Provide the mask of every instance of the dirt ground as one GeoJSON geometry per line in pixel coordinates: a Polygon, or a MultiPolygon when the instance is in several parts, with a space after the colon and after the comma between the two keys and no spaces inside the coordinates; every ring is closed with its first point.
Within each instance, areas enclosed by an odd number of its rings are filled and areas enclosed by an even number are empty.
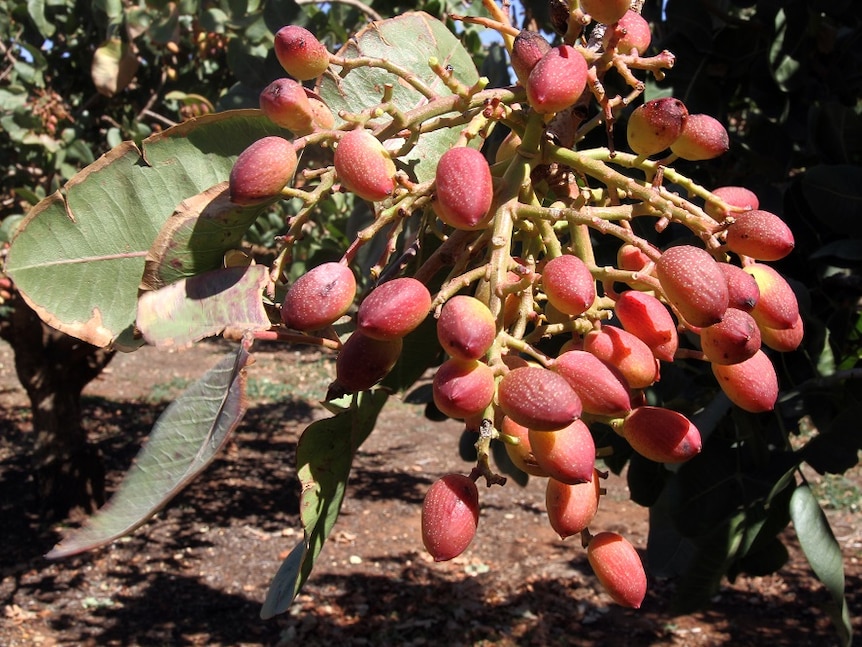
{"type": "MultiPolygon", "coordinates": [[[[0,343],[0,514],[4,549],[0,556],[0,645],[167,646],[340,645],[585,645],[714,645],[827,646],[837,644],[836,634],[819,605],[829,596],[815,579],[789,531],[790,563],[775,575],[726,581],[710,610],[676,618],[667,613],[672,583],[651,577],[648,596],[640,611],[621,609],[601,592],[577,538],[561,542],[545,521],[543,484],[535,478],[524,489],[513,483],[482,491],[479,533],[464,556],[436,565],[423,551],[419,527],[421,501],[428,484],[445,472],[470,470],[458,455],[459,424],[427,421],[419,406],[397,402],[387,407],[356,461],[343,512],[307,586],[287,613],[264,623],[258,616],[271,576],[301,535],[298,513],[298,485],[291,465],[297,438],[309,421],[326,414],[314,401],[324,393],[333,369],[325,357],[310,351],[258,349],[248,385],[253,405],[226,452],[164,511],[131,536],[89,554],[51,563],[42,556],[57,542],[65,526],[40,524],[27,459],[33,436],[26,397],[15,379],[11,349],[0,343]]],[[[119,357],[85,392],[85,423],[108,463],[110,488],[114,488],[165,404],[230,349],[223,344],[207,343],[185,352],[161,353],[148,349],[119,357]]],[[[844,552],[850,610],[858,633],[862,600],[862,523],[852,505],[828,513],[844,552]]],[[[647,512],[628,501],[625,480],[612,476],[593,528],[623,532],[641,551],[646,546],[647,512]]]]}

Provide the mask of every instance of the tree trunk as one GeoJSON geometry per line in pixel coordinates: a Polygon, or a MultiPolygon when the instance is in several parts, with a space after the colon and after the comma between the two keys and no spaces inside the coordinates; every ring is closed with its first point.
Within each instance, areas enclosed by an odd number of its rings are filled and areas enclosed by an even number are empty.
{"type": "Polygon", "coordinates": [[[105,498],[105,474],[100,452],[89,444],[81,420],[81,393],[84,387],[101,372],[113,356],[113,352],[93,346],[49,327],[16,294],[10,304],[14,308],[8,319],[0,321],[0,336],[9,342],[14,351],[16,372],[30,399],[36,438],[34,450],[34,470],[43,515],[49,518],[64,518],[77,508],[90,513],[103,503],[105,498]]]}

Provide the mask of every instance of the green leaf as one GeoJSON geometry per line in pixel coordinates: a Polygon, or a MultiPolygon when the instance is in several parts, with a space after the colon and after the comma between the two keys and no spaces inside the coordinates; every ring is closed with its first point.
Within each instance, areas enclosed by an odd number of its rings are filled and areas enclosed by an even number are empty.
{"type": "Polygon", "coordinates": [[[401,391],[410,387],[424,374],[428,367],[439,364],[442,360],[442,352],[438,341],[436,329],[436,319],[430,315],[415,329],[404,337],[401,355],[393,368],[382,381],[381,386],[396,391],[401,391]]]}
{"type": "Polygon", "coordinates": [[[207,337],[216,335],[227,329],[239,332],[269,329],[271,325],[262,303],[261,295],[268,282],[268,269],[264,266],[255,265],[247,267],[234,267],[215,270],[174,283],[162,289],[142,294],[138,307],[137,325],[147,342],[159,348],[181,348],[207,337]]]}
{"type": "Polygon", "coordinates": [[[21,215],[16,214],[16,215],[9,216],[0,221],[0,243],[6,243],[10,241],[14,235],[17,228],[25,218],[21,215]]]}
{"type": "Polygon", "coordinates": [[[862,237],[862,167],[851,165],[818,165],[808,169],[802,177],[801,184],[803,194],[810,208],[819,221],[845,238],[862,237]]]}
{"type": "Polygon", "coordinates": [[[45,0],[27,0],[27,9],[29,16],[43,37],[50,38],[54,33],[56,28],[52,23],[48,21],[45,15],[45,10],[46,4],[45,0]]]}
{"type": "MultiPolygon", "coordinates": [[[[430,57],[436,57],[443,66],[452,66],[455,77],[467,86],[473,85],[479,78],[474,62],[460,42],[442,22],[423,12],[409,12],[392,19],[379,21],[361,31],[338,54],[349,59],[366,56],[384,59],[412,72],[439,96],[446,96],[451,94],[439,77],[433,73],[428,64],[430,57]]],[[[425,104],[428,98],[398,77],[380,68],[363,66],[339,75],[328,72],[322,77],[317,90],[335,115],[342,109],[350,113],[358,113],[381,99],[384,84],[393,84],[392,102],[400,110],[406,112],[425,104]]],[[[432,180],[436,169],[436,160],[457,140],[463,125],[424,134],[407,154],[398,158],[420,182],[432,180]]],[[[375,121],[381,126],[385,121],[375,121]]]]}
{"type": "Polygon", "coordinates": [[[46,555],[51,559],[69,556],[104,545],[137,529],[157,512],[211,463],[232,434],[245,412],[245,368],[249,361],[248,342],[243,342],[238,351],[225,357],[165,410],[156,423],[147,441],[114,496],[80,528],[67,536],[46,555]]]}
{"type": "Polygon", "coordinates": [[[645,458],[636,453],[632,455],[626,475],[626,479],[632,501],[637,504],[646,507],[653,505],[658,499],[664,489],[669,473],[663,464],[645,458]]]}
{"type": "Polygon", "coordinates": [[[220,183],[195,196],[183,201],[162,228],[147,255],[141,289],[157,290],[180,279],[191,277],[224,266],[224,252],[238,247],[246,231],[256,220],[266,205],[243,207],[230,202],[227,183],[220,183]]]}
{"type": "Polygon", "coordinates": [[[181,202],[227,179],[235,157],[251,143],[263,136],[288,133],[276,127],[256,109],[208,115],[166,130],[143,141],[141,149],[127,141],[79,173],[60,190],[37,204],[20,227],[9,251],[6,269],[27,301],[44,321],[56,328],[98,346],[120,345],[133,329],[137,305],[138,288],[142,278],[146,256],[166,220],[173,214],[181,202]]]}
{"type": "Polygon", "coordinates": [[[840,474],[855,466],[858,462],[859,451],[862,450],[862,434],[859,433],[858,422],[862,413],[862,405],[856,405],[843,410],[837,415],[811,440],[799,452],[803,460],[821,474],[826,473],[840,474]]]}
{"type": "Polygon", "coordinates": [[[696,552],[696,545],[692,540],[683,536],[676,528],[672,515],[672,506],[666,489],[649,509],[649,527],[647,543],[647,560],[650,572],[657,577],[676,577],[686,572],[696,552]]]}
{"type": "Polygon", "coordinates": [[[700,538],[695,542],[696,548],[689,567],[678,582],[671,605],[671,611],[675,614],[689,614],[706,605],[718,590],[721,582],[739,548],[743,535],[744,513],[738,513],[716,528],[709,535],[700,538]]]}
{"type": "Polygon", "coordinates": [[[844,592],[845,582],[841,549],[836,540],[825,516],[809,487],[804,484],[796,488],[790,502],[790,512],[801,547],[815,574],[824,584],[832,597],[833,604],[828,605],[827,611],[830,615],[838,632],[842,645],[850,645],[852,641],[852,628],[844,592]]]}
{"type": "MultiPolygon", "coordinates": [[[[503,443],[494,441],[491,445],[491,453],[496,467],[501,472],[522,487],[526,486],[529,480],[529,475],[519,469],[512,461],[503,443]]],[[[475,441],[477,437],[476,433],[465,431],[462,440],[468,433],[473,439],[474,451],[475,449],[475,441]]],[[[462,458],[465,458],[464,452],[461,452],[462,458]]]]}
{"type": "Polygon", "coordinates": [[[300,501],[300,514],[305,534],[303,541],[292,550],[272,581],[260,613],[262,619],[267,619],[284,612],[309,576],[313,566],[338,516],[355,452],[374,428],[378,414],[389,397],[386,390],[379,390],[357,394],[351,407],[329,418],[314,422],[303,432],[296,450],[297,474],[302,486],[300,501]]]}
{"type": "Polygon", "coordinates": [[[750,576],[765,576],[779,571],[787,562],[789,558],[789,553],[783,542],[777,537],[773,536],[760,542],[756,548],[742,557],[738,562],[738,571],[743,572],[750,576]]]}
{"type": "Polygon", "coordinates": [[[769,53],[769,60],[771,72],[779,87],[786,92],[798,89],[804,81],[805,73],[805,59],[799,55],[806,50],[803,41],[805,37],[805,26],[804,16],[799,16],[801,12],[790,6],[777,10],[775,21],[775,39],[772,44],[769,53]]]}

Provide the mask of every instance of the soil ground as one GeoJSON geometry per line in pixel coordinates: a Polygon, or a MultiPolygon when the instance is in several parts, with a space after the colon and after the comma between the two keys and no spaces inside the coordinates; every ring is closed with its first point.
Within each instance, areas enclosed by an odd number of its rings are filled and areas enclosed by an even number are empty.
{"type": "MultiPolygon", "coordinates": [[[[253,404],[230,445],[208,470],[156,517],[131,536],[88,554],[53,563],[42,557],[75,521],[49,525],[40,521],[27,459],[33,436],[27,398],[15,378],[10,347],[0,343],[0,514],[4,549],[0,557],[0,646],[170,646],[511,645],[826,646],[837,644],[836,634],[821,607],[829,596],[813,576],[790,530],[785,536],[792,558],[777,574],[726,581],[708,611],[674,618],[667,612],[672,583],[651,577],[649,593],[640,611],[621,609],[601,592],[577,538],[562,542],[545,522],[543,484],[535,478],[524,489],[513,483],[483,491],[479,534],[463,556],[437,565],[423,551],[419,528],[420,504],[428,484],[445,472],[470,470],[458,455],[459,424],[427,421],[419,406],[390,402],[357,458],[340,519],[308,583],[287,613],[264,623],[258,616],[270,579],[301,535],[293,454],[299,434],[310,421],[326,414],[316,403],[331,379],[332,363],[313,351],[258,350],[248,386],[253,404]]],[[[85,424],[106,458],[110,490],[115,488],[162,409],[231,347],[209,342],[184,352],[162,353],[149,349],[118,357],[85,392],[85,424]]],[[[857,633],[862,627],[862,530],[857,501],[830,509],[830,520],[844,551],[848,600],[857,633]]],[[[646,546],[647,511],[628,501],[625,480],[611,475],[594,528],[620,531],[642,550],[646,546]]]]}

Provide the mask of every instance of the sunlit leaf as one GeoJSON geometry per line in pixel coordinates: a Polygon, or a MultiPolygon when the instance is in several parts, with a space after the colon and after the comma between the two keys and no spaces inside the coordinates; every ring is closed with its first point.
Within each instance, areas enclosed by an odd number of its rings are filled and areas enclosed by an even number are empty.
{"type": "Polygon", "coordinates": [[[55,32],[56,28],[54,24],[48,21],[45,15],[46,4],[45,0],[27,0],[27,8],[29,16],[43,37],[50,38],[55,32]]]}
{"type": "Polygon", "coordinates": [[[219,334],[227,328],[239,332],[250,330],[267,330],[271,325],[263,306],[261,296],[268,281],[268,269],[264,266],[255,265],[248,267],[236,267],[214,270],[176,282],[159,290],[143,293],[139,301],[137,325],[147,342],[159,348],[182,348],[202,339],[219,334]]]}
{"type": "Polygon", "coordinates": [[[258,205],[243,207],[232,203],[229,198],[227,182],[212,187],[183,201],[162,228],[147,255],[141,289],[156,290],[183,278],[187,278],[222,266],[225,252],[238,246],[247,230],[255,221],[264,207],[258,205]]]}
{"type": "Polygon", "coordinates": [[[271,134],[290,135],[272,124],[257,109],[202,116],[145,139],[140,149],[131,142],[124,143],[76,175],[62,188],[35,206],[20,227],[8,255],[6,269],[27,301],[45,322],[62,331],[99,346],[133,344],[130,337],[137,308],[138,288],[143,275],[145,258],[165,221],[174,213],[181,201],[227,180],[235,157],[253,141],[271,134]],[[123,334],[123,344],[117,341],[123,334]]]}
{"type": "MultiPolygon", "coordinates": [[[[440,21],[423,12],[409,12],[392,19],[375,22],[352,38],[338,54],[348,58],[366,56],[384,59],[412,72],[438,95],[443,96],[452,94],[428,65],[429,59],[436,56],[442,66],[451,66],[455,77],[468,87],[478,81],[478,73],[471,57],[451,31],[440,21]]],[[[317,90],[335,114],[342,110],[352,113],[357,113],[381,100],[383,87],[387,84],[393,85],[392,103],[404,112],[420,107],[428,102],[428,98],[398,77],[378,67],[360,67],[339,75],[328,73],[323,76],[317,90]]],[[[399,159],[420,182],[433,178],[438,157],[456,141],[463,125],[424,134],[409,153],[399,159]]]]}
{"type": "Polygon", "coordinates": [[[91,69],[92,80],[98,92],[106,96],[111,97],[126,88],[136,74],[139,64],[138,59],[129,44],[117,38],[107,41],[97,48],[94,54],[91,69]]]}
{"type": "Polygon", "coordinates": [[[48,553],[47,558],[61,558],[102,546],[138,528],[157,512],[211,463],[232,434],[245,412],[245,368],[249,360],[248,342],[244,342],[237,352],[225,357],[167,408],[157,421],[147,441],[112,498],[77,530],[73,531],[48,553]]]}

